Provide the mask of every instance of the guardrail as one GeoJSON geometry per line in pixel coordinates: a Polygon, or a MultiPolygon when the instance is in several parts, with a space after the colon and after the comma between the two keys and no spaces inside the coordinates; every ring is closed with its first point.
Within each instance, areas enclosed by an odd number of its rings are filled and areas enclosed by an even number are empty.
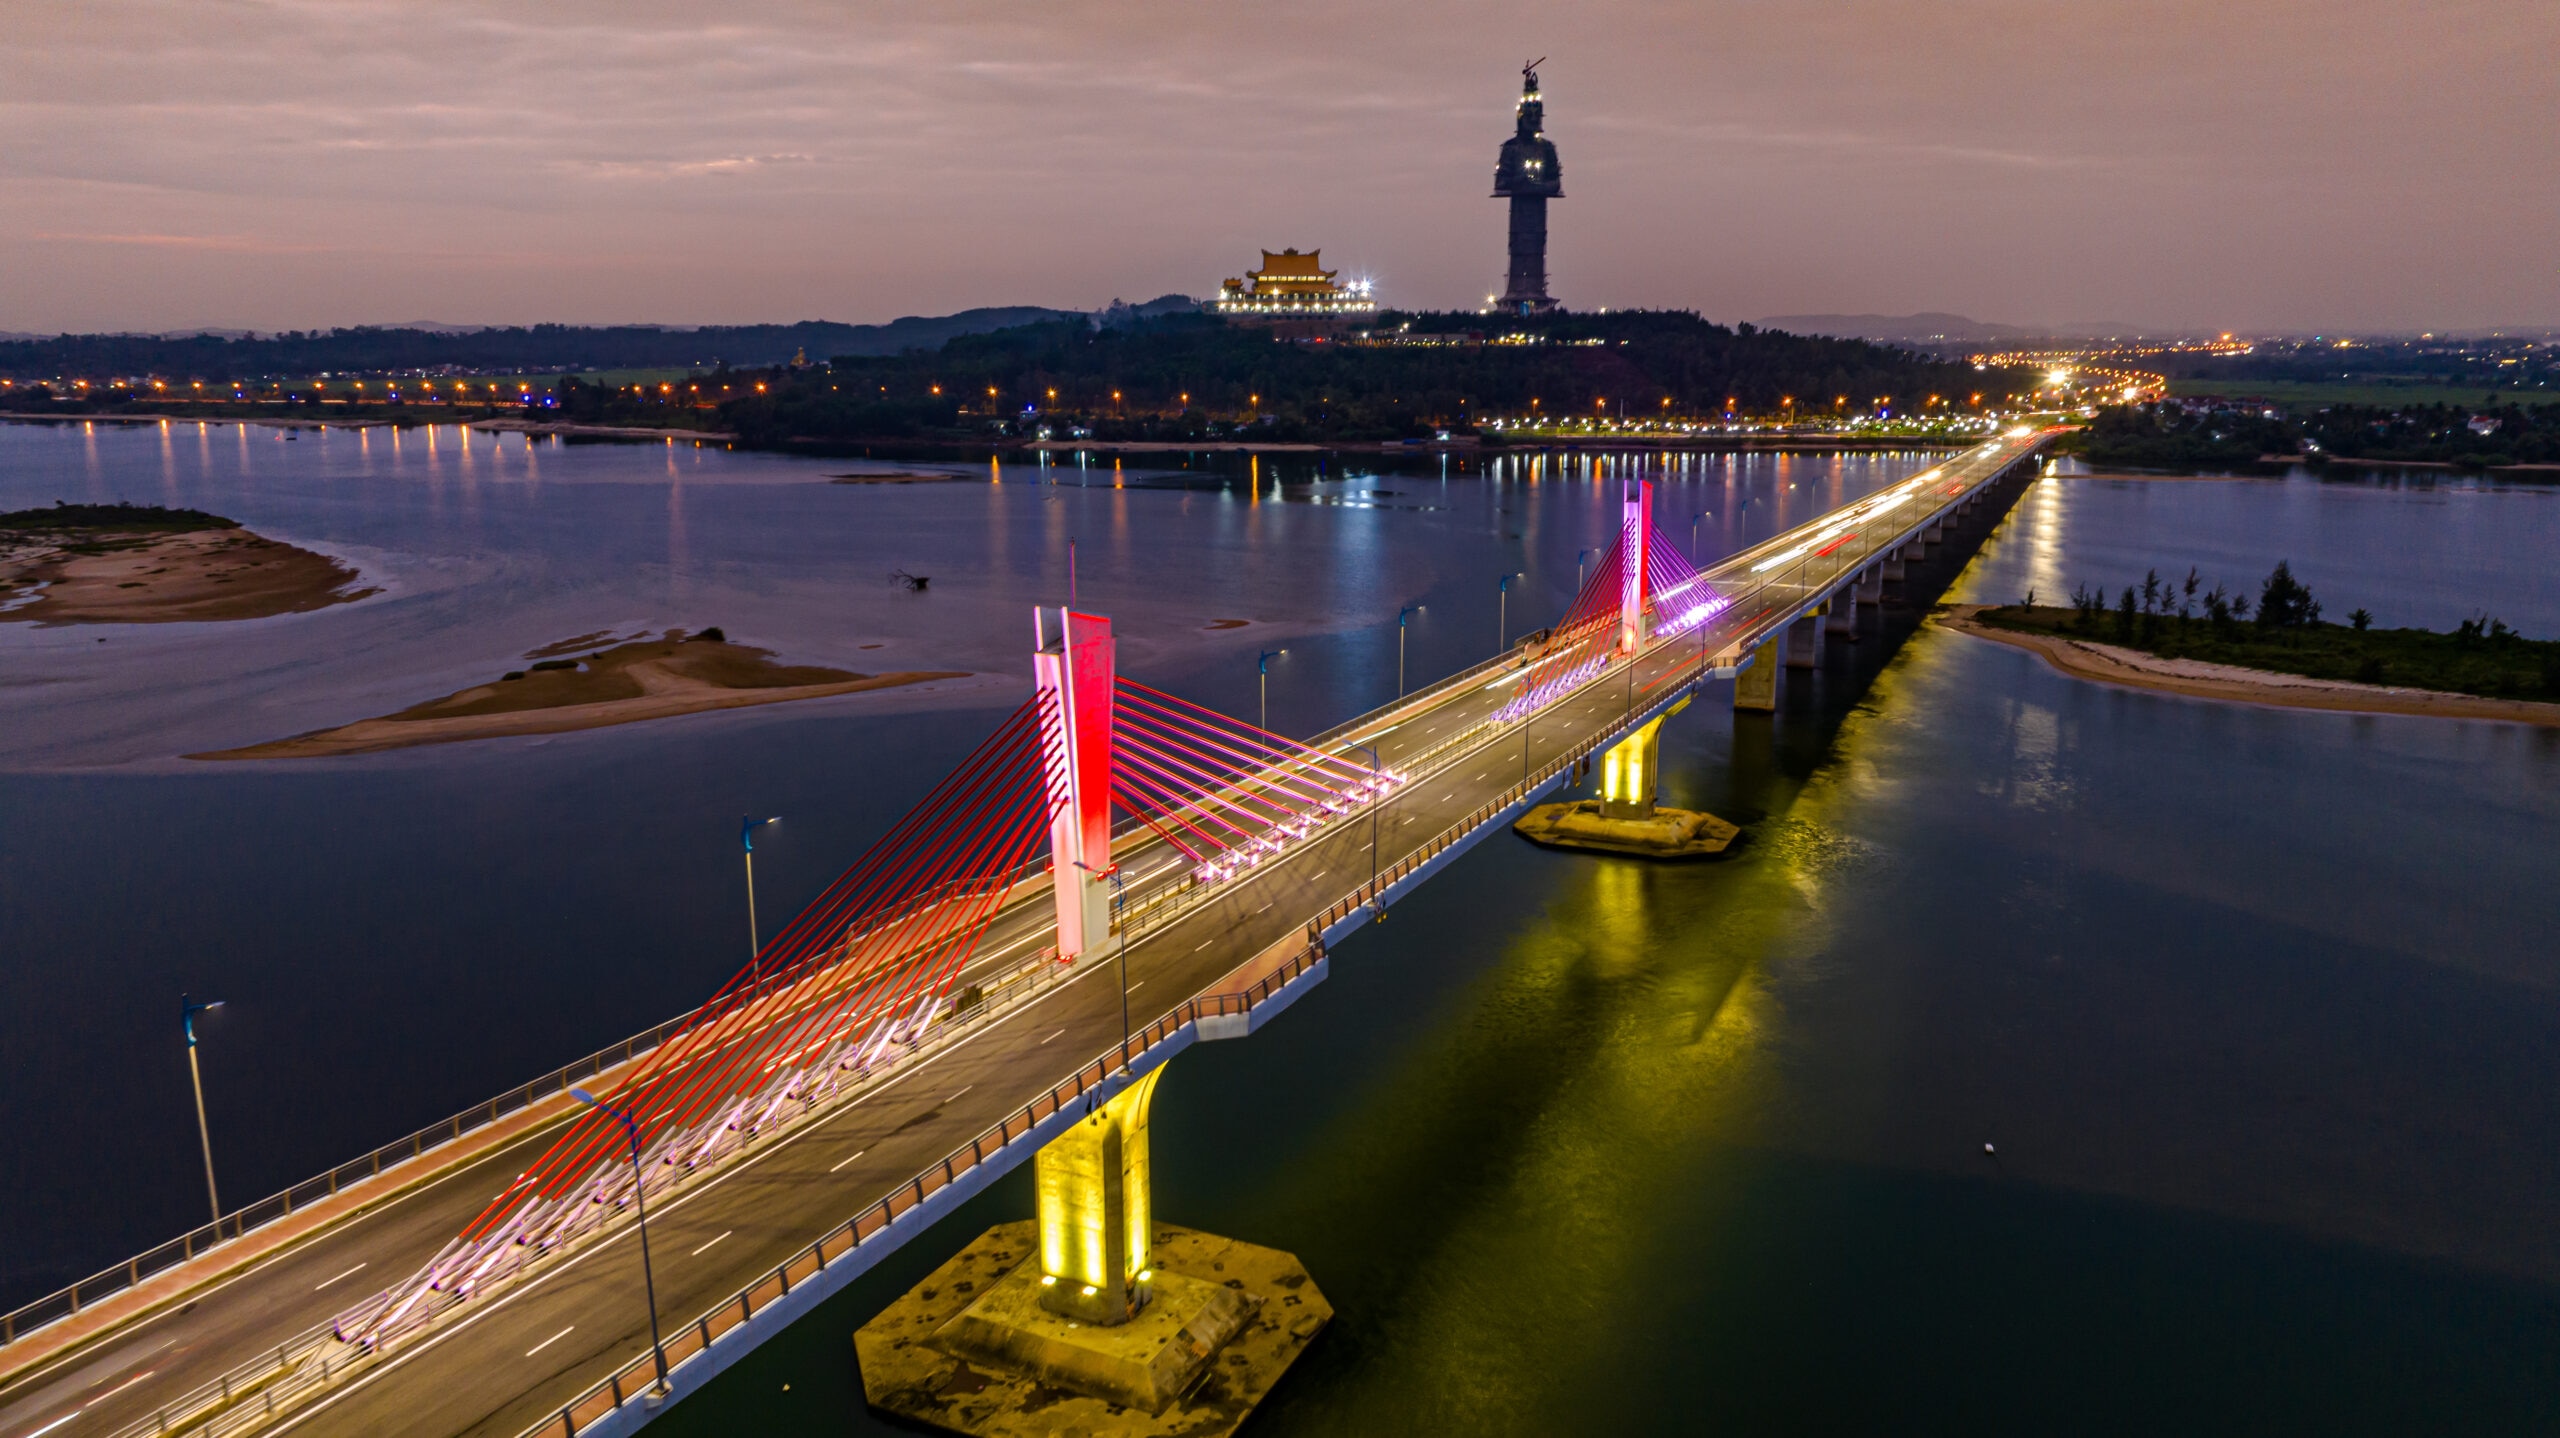
{"type": "MultiPolygon", "coordinates": [[[[696,1356],[727,1331],[887,1227],[889,1223],[1100,1083],[1112,1070],[1205,1016],[1248,1012],[1324,955],[1320,936],[1554,778],[1635,726],[1633,706],[1624,720],[1571,747],[1378,872],[1310,921],[1310,945],[1243,993],[1195,996],[1160,1018],[891,1194],[837,1227],[669,1340],[669,1363],[696,1356]]],[[[44,1323],[55,1321],[223,1241],[253,1230],[430,1151],[661,1043],[684,1022],[677,1018],[246,1208],[7,1315],[0,1315],[0,1344],[32,1331],[25,1317],[61,1305],[44,1323]]],[[[293,1356],[326,1324],[191,1396],[175,1425],[163,1414],[125,1432],[235,1432],[268,1421],[285,1389],[288,1403],[349,1368],[293,1356]]],[[[1543,629],[1489,659],[1438,680],[1429,688],[1336,726],[1308,743],[1321,748],[1409,706],[1427,710],[1463,692],[1456,686],[1514,663],[1520,649],[1537,643],[1543,629]]],[[[560,1432],[570,1437],[640,1390],[626,1381],[651,1367],[644,1353],[527,1434],[560,1432]]],[[[937,1029],[937,1037],[1018,1006],[1051,986],[1041,981],[1054,966],[1035,956],[937,1029]]],[[[2007,476],[2038,452],[2032,447],[1902,530],[1892,546],[1870,541],[1853,561],[1836,562],[1822,584],[1829,585],[2007,476]]],[[[1424,763],[1502,725],[1488,720],[1433,746],[1411,762],[1424,763]]],[[[1801,561],[1793,585],[1775,576],[1750,590],[1753,597],[1783,586],[1803,591],[1801,561]]],[[[1777,546],[1774,538],[1726,562],[1730,564],[1777,546]]]]}
{"type": "Polygon", "coordinates": [[[490,1100],[234,1211],[100,1272],[0,1316],[0,1345],[11,1343],[240,1237],[431,1153],[473,1131],[656,1047],[684,1021],[681,1017],[660,1024],[490,1100]]]}
{"type": "MultiPolygon", "coordinates": [[[[1142,1060],[1146,1053],[1204,1017],[1248,1012],[1324,957],[1322,946],[1312,942],[1244,991],[1196,996],[1167,1012],[950,1153],[890,1193],[834,1227],[728,1299],[665,1336],[665,1354],[671,1371],[704,1353],[725,1334],[887,1230],[893,1222],[1014,1143],[1029,1137],[1036,1127],[1102,1086],[1114,1071],[1142,1060]]],[[[585,1391],[554,1415],[524,1431],[529,1438],[555,1434],[570,1438],[646,1392],[655,1380],[654,1355],[645,1351],[585,1391]]]]}

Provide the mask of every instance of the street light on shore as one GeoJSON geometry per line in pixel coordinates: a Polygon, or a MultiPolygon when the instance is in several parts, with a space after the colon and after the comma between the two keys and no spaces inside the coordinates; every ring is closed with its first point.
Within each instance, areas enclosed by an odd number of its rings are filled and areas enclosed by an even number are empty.
{"type": "Polygon", "coordinates": [[[762,819],[742,818],[740,835],[744,854],[747,900],[750,923],[750,954],[751,964],[760,954],[760,940],[757,919],[752,867],[754,833],[759,827],[779,822],[779,815],[762,819]]]}
{"type": "Polygon", "coordinates": [[[224,1000],[197,1004],[182,992],[182,1020],[187,1048],[211,1211],[215,1225],[220,1225],[221,1213],[211,1151],[197,1050],[198,1042],[194,1026],[195,1016],[223,1006],[224,1000]]]}
{"type": "Polygon", "coordinates": [[[634,1198],[644,1270],[644,1287],[648,1304],[658,1393],[662,1396],[669,1390],[668,1370],[654,1295],[654,1281],[646,1226],[644,1173],[642,1169],[640,1136],[636,1122],[625,1112],[603,1102],[582,1087],[573,1087],[569,1093],[576,1100],[606,1114],[621,1123],[628,1137],[634,1175],[634,1198]]]}

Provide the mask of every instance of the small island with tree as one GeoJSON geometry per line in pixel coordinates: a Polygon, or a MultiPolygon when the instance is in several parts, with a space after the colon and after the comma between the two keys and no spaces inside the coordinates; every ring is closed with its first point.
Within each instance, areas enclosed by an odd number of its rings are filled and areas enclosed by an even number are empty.
{"type": "Polygon", "coordinates": [[[2207,590],[2193,568],[2181,579],[2165,579],[2155,570],[2114,593],[2082,583],[2064,605],[2040,604],[2032,593],[2015,605],[1951,607],[1941,618],[1947,627],[2037,651],[2058,669],[2079,677],[2206,697],[2307,708],[2491,718],[2560,726],[2560,641],[2527,639],[2501,620],[2484,614],[2462,621],[2452,632],[2378,627],[2363,608],[2333,623],[2310,588],[2280,561],[2252,597],[2217,583],[2207,590]]]}

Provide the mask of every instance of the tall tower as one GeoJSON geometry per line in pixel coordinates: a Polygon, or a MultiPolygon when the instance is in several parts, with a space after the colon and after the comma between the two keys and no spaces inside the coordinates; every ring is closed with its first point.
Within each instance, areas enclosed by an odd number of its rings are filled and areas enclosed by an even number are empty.
{"type": "Polygon", "coordinates": [[[1543,58],[1523,66],[1523,91],[1517,107],[1515,134],[1502,145],[1497,163],[1494,198],[1509,198],[1509,269],[1504,291],[1496,303],[1503,311],[1524,315],[1545,313],[1558,307],[1547,291],[1546,252],[1546,208],[1548,199],[1562,197],[1560,165],[1555,145],[1545,135],[1537,69],[1543,58]]]}

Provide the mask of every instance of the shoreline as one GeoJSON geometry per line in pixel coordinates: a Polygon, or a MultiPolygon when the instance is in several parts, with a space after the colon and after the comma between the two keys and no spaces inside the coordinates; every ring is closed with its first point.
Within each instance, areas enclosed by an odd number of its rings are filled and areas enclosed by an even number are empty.
{"type": "Polygon", "coordinates": [[[2303,710],[2485,720],[2560,728],[2560,703],[2498,698],[2328,680],[2194,660],[2168,659],[2119,646],[1993,627],[1972,618],[1990,605],[1953,605],[1932,615],[1931,622],[1946,629],[2037,653],[2055,670],[2076,679],[2196,698],[2303,710]]]}
{"type": "Polygon", "coordinates": [[[379,586],[359,588],[360,573],[340,560],[235,527],[166,533],[121,533],[111,529],[0,533],[0,621],[51,627],[85,624],[222,622],[310,612],[380,594],[379,586]]]}

